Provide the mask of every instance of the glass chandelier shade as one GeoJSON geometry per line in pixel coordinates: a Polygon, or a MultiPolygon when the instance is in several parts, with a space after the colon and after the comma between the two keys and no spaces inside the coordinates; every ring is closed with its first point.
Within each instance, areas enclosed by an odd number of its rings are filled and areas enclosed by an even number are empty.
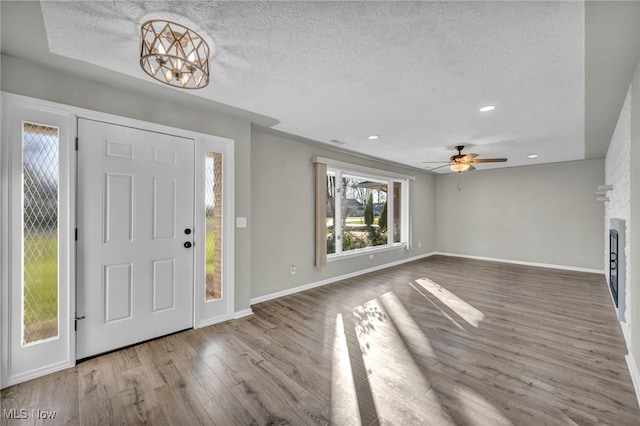
{"type": "Polygon", "coordinates": [[[209,82],[209,47],[203,38],[195,32],[184,26],[173,22],[161,20],[150,20],[141,25],[140,53],[140,65],[145,72],[155,79],[171,86],[188,89],[196,89],[206,87],[209,82]]]}
{"type": "Polygon", "coordinates": [[[467,170],[471,169],[471,165],[466,163],[453,163],[455,164],[451,164],[450,167],[451,170],[459,173],[463,171],[467,171],[467,170]]]}

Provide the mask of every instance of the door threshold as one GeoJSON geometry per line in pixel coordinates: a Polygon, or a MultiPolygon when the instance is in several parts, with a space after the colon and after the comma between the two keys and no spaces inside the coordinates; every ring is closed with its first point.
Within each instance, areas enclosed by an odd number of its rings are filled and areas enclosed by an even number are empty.
{"type": "Polygon", "coordinates": [[[153,341],[158,340],[177,334],[182,333],[189,330],[193,330],[195,328],[191,327],[176,331],[165,335],[159,336],[138,342],[125,346],[117,348],[100,353],[76,360],[76,365],[96,358],[127,349],[143,344],[153,341]]]}

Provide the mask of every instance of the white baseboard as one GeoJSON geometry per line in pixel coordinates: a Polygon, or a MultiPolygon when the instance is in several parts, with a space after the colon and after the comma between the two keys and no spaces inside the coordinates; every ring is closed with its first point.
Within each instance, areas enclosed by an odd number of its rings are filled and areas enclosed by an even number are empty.
{"type": "Polygon", "coordinates": [[[631,342],[630,329],[629,324],[625,322],[619,321],[623,334],[626,345],[628,349],[629,351],[631,347],[631,342]]]}
{"type": "Polygon", "coordinates": [[[467,255],[454,253],[440,252],[434,252],[433,255],[441,255],[455,257],[467,258],[471,259],[505,263],[546,268],[582,272],[604,274],[604,270],[586,268],[562,265],[550,264],[534,262],[519,261],[515,260],[488,257],[467,255]]]}
{"type": "Polygon", "coordinates": [[[640,406],[640,373],[638,369],[637,365],[631,352],[625,357],[631,377],[635,391],[636,397],[640,406]]]}
{"type": "Polygon", "coordinates": [[[229,320],[242,318],[253,314],[253,312],[250,308],[244,310],[235,312],[229,315],[225,315],[205,320],[199,323],[196,328],[200,328],[205,327],[223,322],[229,320]]]}
{"type": "Polygon", "coordinates": [[[233,319],[237,319],[252,315],[253,315],[253,312],[251,308],[250,308],[235,312],[233,316],[233,319]]]}
{"type": "Polygon", "coordinates": [[[197,327],[195,328],[200,328],[205,327],[216,324],[235,318],[233,315],[226,315],[217,317],[207,319],[198,323],[197,327]]]}
{"type": "Polygon", "coordinates": [[[353,272],[333,277],[323,280],[295,287],[281,291],[253,298],[251,298],[250,303],[252,305],[296,293],[336,282],[342,280],[369,273],[417,260],[432,256],[434,253],[425,254],[404,259],[353,272]]]}

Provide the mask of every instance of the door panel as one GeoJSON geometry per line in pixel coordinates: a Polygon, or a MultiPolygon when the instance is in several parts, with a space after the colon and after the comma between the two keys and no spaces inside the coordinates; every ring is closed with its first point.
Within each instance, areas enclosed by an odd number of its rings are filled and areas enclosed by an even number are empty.
{"type": "Polygon", "coordinates": [[[167,179],[155,177],[153,179],[153,234],[152,238],[155,240],[168,239],[175,239],[175,222],[176,190],[176,179],[167,179]]]}
{"type": "Polygon", "coordinates": [[[134,190],[134,175],[128,175],[105,173],[105,199],[104,236],[103,243],[107,244],[121,242],[133,242],[133,212],[134,190]]]}
{"type": "Polygon", "coordinates": [[[78,153],[78,317],[86,317],[78,321],[77,358],[82,358],[191,327],[193,323],[193,248],[184,246],[191,238],[181,230],[193,227],[194,183],[194,140],[84,119],[78,119],[79,146],[78,153]]]}
{"type": "Polygon", "coordinates": [[[133,263],[113,265],[104,265],[103,296],[104,305],[103,310],[105,313],[104,323],[114,322],[120,320],[132,318],[133,294],[133,263]]]}
{"type": "Polygon", "coordinates": [[[175,268],[175,259],[165,259],[163,260],[154,260],[153,263],[152,281],[153,303],[153,312],[158,312],[163,310],[175,308],[175,293],[176,289],[175,268]]]}

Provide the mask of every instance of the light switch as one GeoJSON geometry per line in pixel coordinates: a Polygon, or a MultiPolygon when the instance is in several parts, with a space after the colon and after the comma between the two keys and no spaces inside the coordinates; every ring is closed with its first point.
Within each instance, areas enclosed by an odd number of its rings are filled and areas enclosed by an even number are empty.
{"type": "Polygon", "coordinates": [[[247,218],[245,217],[237,217],[236,220],[236,228],[246,228],[247,226],[247,218]]]}

